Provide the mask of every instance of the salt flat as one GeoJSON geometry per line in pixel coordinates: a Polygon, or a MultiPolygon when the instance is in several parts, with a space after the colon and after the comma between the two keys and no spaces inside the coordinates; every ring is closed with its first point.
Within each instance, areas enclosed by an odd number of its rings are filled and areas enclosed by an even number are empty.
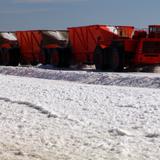
{"type": "MultiPolygon", "coordinates": [[[[64,72],[57,74],[62,78],[57,80],[48,79],[43,79],[43,74],[40,76],[36,73],[39,78],[23,77],[29,73],[32,75],[34,71],[26,69],[24,73],[18,67],[16,73],[21,72],[21,76],[8,75],[4,75],[5,71],[0,76],[0,137],[0,159],[5,160],[63,160],[136,160],[160,160],[160,131],[159,127],[160,121],[160,93],[157,80],[160,76],[151,74],[140,75],[141,79],[152,78],[152,86],[143,85],[139,87],[137,81],[131,84],[122,85],[114,84],[114,79],[115,75],[120,76],[131,77],[134,79],[138,75],[131,74],[109,73],[111,82],[113,76],[113,83],[103,85],[98,83],[98,77],[95,83],[86,84],[81,76],[80,82],[77,76],[83,72],[75,73],[75,81],[69,81],[64,78],[64,72]],[[155,87],[154,82],[157,82],[157,87],[155,87]]],[[[75,72],[71,72],[73,77],[75,72]]],[[[85,72],[88,77],[88,72],[85,72]]],[[[100,73],[94,73],[100,75],[100,73]]]]}

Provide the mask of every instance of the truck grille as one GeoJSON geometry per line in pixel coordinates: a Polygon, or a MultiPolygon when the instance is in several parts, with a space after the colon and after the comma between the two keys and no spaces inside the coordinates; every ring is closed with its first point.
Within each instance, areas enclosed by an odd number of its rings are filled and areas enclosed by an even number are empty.
{"type": "Polygon", "coordinates": [[[156,56],[160,55],[160,41],[144,41],[143,44],[143,54],[150,56],[156,56]]]}

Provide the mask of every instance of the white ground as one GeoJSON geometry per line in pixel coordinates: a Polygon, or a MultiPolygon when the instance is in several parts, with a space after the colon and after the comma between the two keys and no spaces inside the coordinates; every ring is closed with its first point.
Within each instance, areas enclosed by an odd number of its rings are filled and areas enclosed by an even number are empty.
{"type": "Polygon", "coordinates": [[[142,74],[134,73],[130,74],[126,73],[121,74],[117,73],[80,72],[76,71],[54,71],[37,69],[1,67],[0,70],[0,149],[0,160],[159,160],[160,158],[160,80],[160,74],[142,74]],[[25,76],[31,77],[19,77],[14,75],[25,76]],[[3,74],[14,74],[12,76],[3,74]],[[31,78],[32,76],[41,78],[31,78]]]}

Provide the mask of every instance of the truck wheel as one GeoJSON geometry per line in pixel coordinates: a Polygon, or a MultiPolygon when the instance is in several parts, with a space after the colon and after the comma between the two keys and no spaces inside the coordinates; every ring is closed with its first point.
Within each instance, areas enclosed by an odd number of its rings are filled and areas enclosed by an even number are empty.
{"type": "Polygon", "coordinates": [[[113,47],[112,49],[111,47],[109,53],[107,57],[108,57],[108,61],[107,59],[108,63],[108,67],[109,71],[122,71],[123,69],[123,53],[122,53],[117,49],[119,48],[113,47]]]}
{"type": "Polygon", "coordinates": [[[14,66],[18,66],[18,65],[20,61],[20,53],[18,48],[13,48],[15,49],[11,49],[9,53],[10,53],[10,64],[8,65],[14,66]]]}
{"type": "Polygon", "coordinates": [[[8,66],[9,66],[10,59],[10,55],[9,50],[8,48],[5,48],[2,56],[3,58],[2,57],[3,63],[2,61],[3,65],[8,66]]]}
{"type": "Polygon", "coordinates": [[[51,62],[50,63],[54,66],[59,67],[60,61],[60,56],[58,51],[57,50],[53,50],[55,51],[51,54],[51,62]]]}
{"type": "Polygon", "coordinates": [[[62,51],[64,58],[64,65],[63,63],[64,67],[69,67],[70,66],[71,58],[71,48],[69,47],[67,47],[62,50],[62,51]]]}
{"type": "Polygon", "coordinates": [[[68,68],[70,66],[71,58],[71,48],[69,47],[66,47],[62,48],[57,48],[57,51],[59,55],[59,63],[58,67],[64,68],[68,68]]]}
{"type": "Polygon", "coordinates": [[[99,46],[97,46],[94,52],[94,63],[97,70],[104,70],[104,65],[103,60],[104,50],[99,46]]]}
{"type": "Polygon", "coordinates": [[[27,61],[24,59],[26,58],[20,57],[20,64],[23,66],[28,65],[27,61]]]}

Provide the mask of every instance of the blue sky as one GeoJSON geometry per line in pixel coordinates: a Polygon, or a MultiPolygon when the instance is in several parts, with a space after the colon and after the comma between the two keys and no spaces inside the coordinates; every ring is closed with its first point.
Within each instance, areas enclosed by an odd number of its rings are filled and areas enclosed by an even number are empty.
{"type": "Polygon", "coordinates": [[[147,27],[148,24],[160,24],[160,0],[0,0],[0,30],[16,30],[39,29],[66,29],[67,27],[94,24],[124,25],[133,25],[139,28],[147,27]]]}

